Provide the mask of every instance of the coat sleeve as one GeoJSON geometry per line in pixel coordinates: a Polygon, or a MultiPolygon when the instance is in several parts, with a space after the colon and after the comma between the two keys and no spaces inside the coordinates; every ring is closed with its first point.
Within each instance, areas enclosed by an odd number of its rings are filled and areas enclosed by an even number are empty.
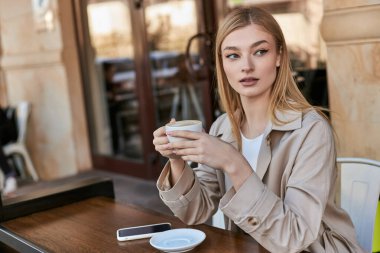
{"type": "MultiPolygon", "coordinates": [[[[199,164],[198,168],[192,169],[186,162],[183,172],[178,181],[174,186],[170,185],[168,178],[170,171],[170,163],[167,163],[159,176],[157,183],[157,187],[159,191],[160,197],[164,203],[168,206],[177,217],[187,224],[198,224],[206,222],[216,211],[221,197],[222,197],[216,170],[207,166],[199,164]]],[[[216,135],[218,120],[211,126],[210,135],[216,135]]]]}
{"type": "Polygon", "coordinates": [[[285,195],[281,198],[269,190],[254,172],[236,193],[234,188],[227,192],[221,201],[220,207],[224,214],[234,221],[239,227],[249,234],[268,250],[272,252],[299,252],[305,249],[318,238],[318,234],[331,187],[335,165],[335,151],[333,138],[330,126],[323,120],[318,120],[313,124],[302,129],[302,140],[298,150],[291,150],[295,153],[291,173],[285,184],[285,195]]]}

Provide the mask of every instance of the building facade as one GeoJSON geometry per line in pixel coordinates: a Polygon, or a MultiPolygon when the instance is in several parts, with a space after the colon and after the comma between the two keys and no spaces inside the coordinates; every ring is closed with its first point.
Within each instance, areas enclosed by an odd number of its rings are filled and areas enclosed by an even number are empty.
{"type": "MultiPolygon", "coordinates": [[[[201,94],[194,94],[199,100],[194,100],[192,87],[185,84],[190,80],[179,80],[175,75],[165,79],[159,74],[180,71],[179,63],[173,68],[160,66],[171,62],[172,56],[179,60],[185,49],[179,54],[173,54],[174,48],[185,48],[171,37],[163,38],[154,33],[155,29],[169,29],[177,24],[164,21],[170,16],[161,15],[168,6],[160,8],[149,8],[169,2],[182,9],[177,1],[110,1],[56,0],[44,1],[22,0],[0,0],[0,102],[2,106],[15,105],[21,101],[29,101],[33,107],[28,126],[27,146],[41,179],[52,179],[74,174],[97,167],[105,168],[109,167],[116,171],[153,179],[159,171],[160,163],[151,143],[153,130],[171,115],[178,113],[177,108],[183,117],[197,117],[203,120],[207,128],[219,112],[214,107],[211,71],[205,70],[198,82],[208,84],[201,86],[201,94]],[[118,76],[125,78],[129,72],[133,77],[133,92],[138,103],[138,131],[140,137],[141,153],[137,162],[126,154],[120,158],[120,154],[112,150],[112,145],[103,140],[112,140],[111,119],[105,119],[107,102],[99,102],[100,93],[89,92],[90,86],[100,81],[96,66],[90,66],[95,59],[102,60],[102,66],[112,61],[97,57],[101,54],[119,54],[116,62],[123,58],[122,65],[127,63],[126,57],[132,55],[134,61],[130,70],[126,69],[118,76]],[[91,40],[94,36],[90,23],[89,5],[104,3],[120,2],[126,6],[131,29],[125,32],[130,33],[132,49],[122,48],[117,52],[101,51],[91,40]],[[178,99],[183,99],[180,107],[169,106],[168,113],[156,109],[166,101],[173,103],[178,99]],[[152,89],[153,84],[160,88],[182,81],[179,87],[167,89],[152,89]],[[155,27],[152,22],[162,16],[162,26],[155,27]],[[172,96],[165,100],[157,95],[163,93],[172,96]],[[170,48],[162,46],[169,40],[170,48]],[[190,109],[186,109],[183,103],[188,103],[190,109]]],[[[284,11],[286,15],[277,15],[278,19],[297,27],[301,43],[294,42],[294,54],[302,60],[303,67],[318,68],[320,59],[324,60],[327,73],[330,114],[332,123],[338,136],[338,155],[363,157],[380,160],[380,131],[380,99],[380,44],[380,2],[373,0],[357,0],[347,1],[329,0],[263,1],[195,1],[186,1],[194,9],[196,21],[189,21],[188,26],[184,31],[194,29],[195,38],[206,41],[210,39],[206,35],[215,31],[218,21],[230,8],[245,4],[258,4],[276,13],[284,11]],[[325,46],[327,50],[325,54],[318,49],[325,46]],[[319,26],[324,41],[319,39],[319,26]]],[[[125,110],[127,105],[123,104],[124,111],[116,112],[116,125],[125,124],[118,130],[135,129],[124,115],[129,115],[125,110]]],[[[202,62],[210,60],[210,56],[204,56],[204,48],[199,47],[194,57],[194,66],[203,67],[202,62]]],[[[118,147],[132,143],[134,139],[127,136],[128,132],[118,147]]],[[[124,134],[118,131],[116,137],[124,134]]]]}

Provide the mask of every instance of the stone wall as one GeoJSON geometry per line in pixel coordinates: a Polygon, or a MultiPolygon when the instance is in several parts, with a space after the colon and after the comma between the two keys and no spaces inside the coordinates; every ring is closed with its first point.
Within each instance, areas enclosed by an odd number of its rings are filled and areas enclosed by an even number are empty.
{"type": "MultiPolygon", "coordinates": [[[[41,30],[37,28],[32,7],[32,0],[0,0],[0,103],[14,105],[23,100],[31,101],[32,111],[29,123],[27,145],[35,165],[41,178],[48,179],[74,174],[81,170],[85,170],[91,167],[90,151],[85,114],[79,63],[75,37],[75,26],[71,3],[74,1],[52,0],[53,30],[41,30]]],[[[324,0],[324,15],[321,31],[327,45],[327,65],[332,122],[338,137],[338,155],[343,156],[352,156],[365,157],[380,160],[380,98],[380,18],[380,4],[378,0],[324,0]]]]}
{"type": "Polygon", "coordinates": [[[380,52],[380,3],[376,0],[352,0],[348,1],[332,0],[324,0],[324,16],[321,31],[327,45],[327,64],[330,106],[332,113],[332,122],[338,137],[338,155],[370,158],[380,160],[380,52]]]}
{"type": "Polygon", "coordinates": [[[53,18],[52,22],[53,26],[48,29],[41,29],[36,21],[31,0],[20,0],[14,1],[0,0],[0,22],[1,32],[0,43],[1,47],[0,66],[2,70],[3,80],[0,92],[6,93],[7,104],[13,105],[25,100],[30,102],[32,106],[31,116],[29,120],[27,140],[27,146],[39,175],[43,179],[50,179],[74,174],[81,170],[89,169],[91,164],[87,130],[79,65],[76,48],[72,9],[70,5],[71,1],[50,1],[53,18]]]}

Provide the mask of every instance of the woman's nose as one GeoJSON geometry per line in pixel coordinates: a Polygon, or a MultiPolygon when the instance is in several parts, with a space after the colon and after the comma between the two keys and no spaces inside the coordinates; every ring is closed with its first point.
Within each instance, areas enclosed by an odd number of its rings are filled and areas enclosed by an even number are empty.
{"type": "Polygon", "coordinates": [[[241,71],[245,73],[248,73],[253,71],[254,69],[254,65],[252,60],[248,57],[243,61],[243,64],[241,68],[241,71]]]}
{"type": "Polygon", "coordinates": [[[244,69],[243,67],[241,71],[245,73],[249,73],[253,71],[253,68],[249,67],[244,67],[244,69]]]}

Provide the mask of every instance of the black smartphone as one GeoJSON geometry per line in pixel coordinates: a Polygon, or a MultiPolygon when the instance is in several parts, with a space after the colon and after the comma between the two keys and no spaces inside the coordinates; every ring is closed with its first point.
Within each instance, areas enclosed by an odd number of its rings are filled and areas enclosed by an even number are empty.
{"type": "Polygon", "coordinates": [[[169,223],[162,223],[158,224],[153,224],[141,226],[122,228],[117,230],[117,239],[120,241],[124,241],[138,239],[147,238],[151,237],[156,233],[166,231],[171,229],[171,224],[169,223]]]}

